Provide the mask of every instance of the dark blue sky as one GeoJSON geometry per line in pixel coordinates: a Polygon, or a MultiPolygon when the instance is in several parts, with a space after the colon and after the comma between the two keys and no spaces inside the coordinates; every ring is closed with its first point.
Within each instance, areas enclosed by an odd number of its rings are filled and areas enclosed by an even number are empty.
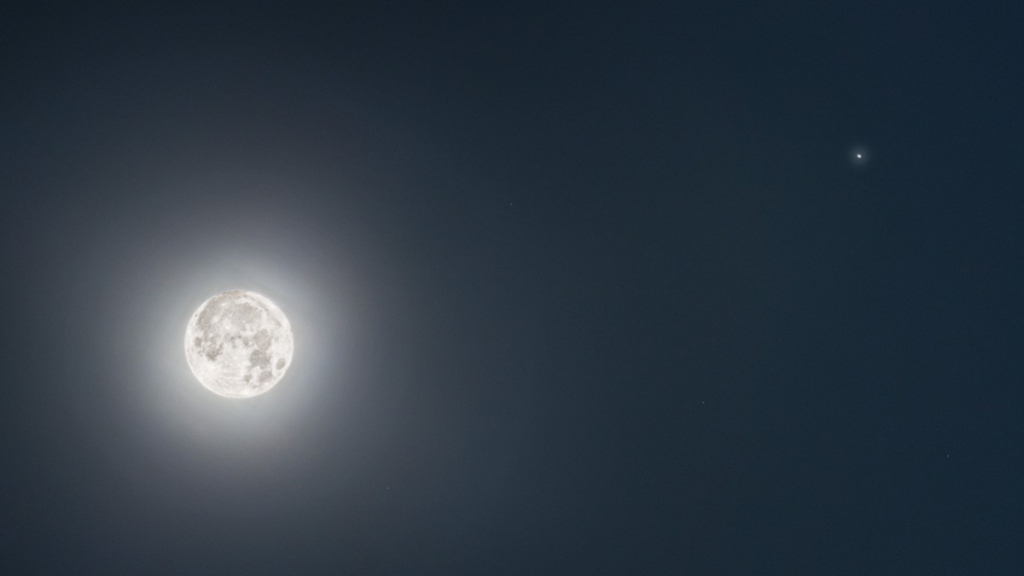
{"type": "Polygon", "coordinates": [[[319,8],[251,1],[240,5],[96,8],[15,2],[0,10],[0,247],[3,383],[0,407],[0,565],[11,574],[1017,574],[1024,565],[1024,390],[1024,199],[1024,9],[1010,2],[712,3],[377,3],[319,8]],[[273,392],[233,402],[210,394],[189,374],[181,342],[186,320],[204,299],[233,287],[257,290],[280,304],[296,330],[294,366],[273,392]],[[858,167],[849,154],[862,145],[871,161],[858,167]]]}

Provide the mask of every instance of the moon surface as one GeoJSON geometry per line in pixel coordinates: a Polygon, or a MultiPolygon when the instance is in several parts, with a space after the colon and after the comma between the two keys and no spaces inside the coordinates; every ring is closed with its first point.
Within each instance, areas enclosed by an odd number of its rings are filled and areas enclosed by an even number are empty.
{"type": "Polygon", "coordinates": [[[233,290],[213,296],[201,305],[191,317],[185,333],[185,350],[188,363],[194,375],[206,388],[219,395],[230,398],[250,398],[267,392],[279,382],[291,364],[294,344],[290,323],[280,308],[264,296],[251,291],[233,290]]]}

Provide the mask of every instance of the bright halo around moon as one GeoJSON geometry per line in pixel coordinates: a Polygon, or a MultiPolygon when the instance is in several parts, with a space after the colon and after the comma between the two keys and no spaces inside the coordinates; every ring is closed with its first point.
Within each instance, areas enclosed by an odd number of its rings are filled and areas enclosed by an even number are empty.
{"type": "Polygon", "coordinates": [[[219,395],[230,398],[249,398],[265,393],[275,386],[284,375],[291,363],[294,345],[290,323],[278,306],[264,296],[250,291],[234,290],[215,295],[202,304],[191,317],[185,333],[185,350],[188,363],[194,375],[206,388],[219,395]]]}

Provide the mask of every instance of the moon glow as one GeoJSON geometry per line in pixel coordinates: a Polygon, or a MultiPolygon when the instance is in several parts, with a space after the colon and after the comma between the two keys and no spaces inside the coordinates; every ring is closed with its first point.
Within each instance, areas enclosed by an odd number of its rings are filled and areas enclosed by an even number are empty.
{"type": "Polygon", "coordinates": [[[250,291],[236,290],[224,292],[212,297],[202,304],[191,317],[185,333],[185,346],[186,358],[193,373],[204,386],[216,394],[230,398],[250,398],[267,392],[279,382],[291,364],[294,346],[291,326],[281,309],[264,296],[250,291]]]}

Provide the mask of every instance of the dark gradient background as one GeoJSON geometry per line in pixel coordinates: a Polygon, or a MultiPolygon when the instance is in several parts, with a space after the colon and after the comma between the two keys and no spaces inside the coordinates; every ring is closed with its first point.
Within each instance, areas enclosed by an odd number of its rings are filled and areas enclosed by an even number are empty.
{"type": "Polygon", "coordinates": [[[74,4],[6,3],[0,11],[0,574],[667,574],[1024,574],[1024,305],[1024,33],[1024,12],[1017,2],[912,2],[688,2],[366,3],[325,9],[263,2],[88,8],[74,4]],[[283,307],[295,329],[297,356],[277,388],[251,401],[230,401],[208,393],[188,372],[182,342],[186,319],[208,296],[234,287],[259,291],[283,307]],[[856,145],[869,149],[872,162],[856,167],[849,159],[856,145]]]}

